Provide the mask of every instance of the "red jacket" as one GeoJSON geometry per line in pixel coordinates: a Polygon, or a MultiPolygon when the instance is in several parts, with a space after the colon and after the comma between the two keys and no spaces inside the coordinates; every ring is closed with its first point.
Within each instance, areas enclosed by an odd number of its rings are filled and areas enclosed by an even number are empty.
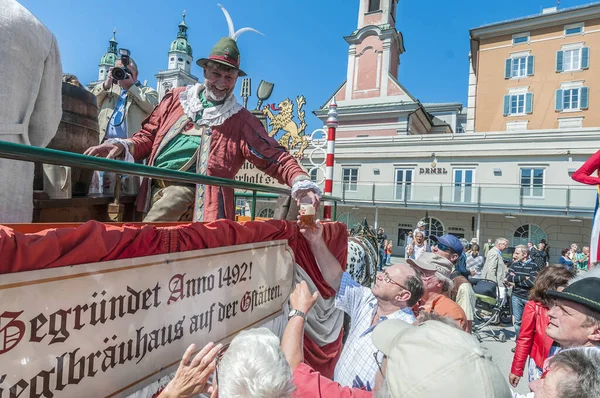
{"type": "Polygon", "coordinates": [[[526,361],[528,356],[532,358],[536,365],[542,369],[545,360],[549,355],[550,349],[554,340],[546,335],[546,329],[549,323],[548,309],[540,303],[533,301],[528,301],[525,306],[522,318],[521,327],[516,347],[511,369],[511,373],[520,377],[522,376],[526,361]]]}
{"type": "MultiPolygon", "coordinates": [[[[292,156],[274,138],[269,137],[260,121],[244,108],[227,119],[222,125],[213,127],[206,176],[234,179],[246,159],[259,169],[283,184],[291,186],[297,177],[307,175],[292,156]]],[[[140,131],[136,132],[130,140],[134,143],[133,157],[137,160],[148,159],[148,164],[153,165],[161,142],[173,124],[182,116],[184,112],[178,97],[185,87],[180,87],[167,92],[159,104],[143,123],[140,131]]],[[[206,185],[204,221],[213,221],[219,218],[235,219],[234,192],[232,188],[206,185]]],[[[142,182],[136,203],[137,210],[141,212],[147,211],[150,185],[147,177],[142,182]]]]}

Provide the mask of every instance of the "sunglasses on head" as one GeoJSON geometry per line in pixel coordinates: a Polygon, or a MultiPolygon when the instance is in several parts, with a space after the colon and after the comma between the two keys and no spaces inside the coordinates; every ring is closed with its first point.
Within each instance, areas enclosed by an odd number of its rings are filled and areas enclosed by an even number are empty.
{"type": "Polygon", "coordinates": [[[440,250],[449,252],[454,253],[456,252],[450,247],[438,242],[433,242],[433,245],[439,248],[440,250]]]}

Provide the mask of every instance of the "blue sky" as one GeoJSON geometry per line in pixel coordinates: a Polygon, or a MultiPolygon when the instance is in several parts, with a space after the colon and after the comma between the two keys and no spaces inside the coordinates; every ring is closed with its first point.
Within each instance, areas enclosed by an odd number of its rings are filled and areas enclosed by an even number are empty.
{"type": "MultiPolygon", "coordinates": [[[[256,89],[261,79],[275,83],[273,95],[267,102],[271,103],[302,94],[306,97],[308,132],[320,127],[320,121],[310,113],[323,104],[345,79],[348,47],[343,37],[356,29],[359,0],[285,0],[268,2],[252,0],[103,0],[21,0],[22,4],[41,20],[56,35],[60,48],[64,71],[75,74],[85,84],[97,78],[99,58],[105,53],[113,28],[117,28],[118,46],[130,49],[140,68],[140,80],[156,88],[155,72],[167,68],[167,52],[171,41],[175,39],[182,11],[186,9],[189,38],[195,59],[206,56],[219,38],[227,35],[227,23],[217,3],[221,2],[228,10],[237,29],[249,25],[266,34],[244,33],[238,41],[242,55],[242,67],[252,79],[253,96],[249,100],[249,108],[256,105],[256,89]]],[[[465,0],[459,1],[437,0],[420,1],[400,0],[397,11],[397,28],[404,36],[406,51],[400,58],[399,80],[420,102],[461,102],[466,105],[468,82],[469,29],[488,23],[540,13],[542,8],[556,6],[556,0],[465,0]]],[[[560,9],[589,3],[589,0],[561,0],[560,9]]],[[[201,78],[201,68],[194,64],[191,72],[201,78]]],[[[239,96],[239,83],[235,93],[239,96]]]]}

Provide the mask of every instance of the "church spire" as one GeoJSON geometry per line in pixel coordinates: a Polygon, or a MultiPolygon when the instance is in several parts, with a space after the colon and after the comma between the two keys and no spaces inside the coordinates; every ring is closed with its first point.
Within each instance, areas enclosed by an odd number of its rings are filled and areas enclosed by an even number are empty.
{"type": "Polygon", "coordinates": [[[188,28],[185,22],[186,12],[184,9],[182,16],[182,20],[178,26],[179,27],[179,31],[177,35],[178,39],[179,38],[187,39],[188,35],[187,34],[187,30],[188,28]]]}
{"type": "Polygon", "coordinates": [[[107,50],[108,53],[112,53],[117,54],[117,47],[118,43],[116,40],[116,28],[114,28],[113,31],[113,35],[111,39],[109,41],[109,46],[107,50]]]}

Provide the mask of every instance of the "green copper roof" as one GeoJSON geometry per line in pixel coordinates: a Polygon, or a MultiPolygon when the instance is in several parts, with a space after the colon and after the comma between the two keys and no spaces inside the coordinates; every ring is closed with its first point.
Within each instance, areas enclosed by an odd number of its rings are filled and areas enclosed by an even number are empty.
{"type": "Polygon", "coordinates": [[[171,44],[169,52],[180,52],[188,54],[190,56],[192,56],[192,48],[187,39],[188,35],[187,34],[187,30],[188,28],[185,22],[185,11],[184,11],[182,20],[178,26],[179,30],[177,35],[177,39],[174,40],[171,44]]]}
{"type": "Polygon", "coordinates": [[[118,42],[116,40],[116,28],[113,32],[113,37],[109,41],[109,46],[106,53],[101,57],[100,61],[100,65],[114,66],[117,59],[117,46],[118,42]]]}
{"type": "Polygon", "coordinates": [[[192,48],[187,39],[183,38],[178,38],[172,42],[170,46],[169,52],[180,52],[185,53],[191,56],[192,56],[192,48]]]}

